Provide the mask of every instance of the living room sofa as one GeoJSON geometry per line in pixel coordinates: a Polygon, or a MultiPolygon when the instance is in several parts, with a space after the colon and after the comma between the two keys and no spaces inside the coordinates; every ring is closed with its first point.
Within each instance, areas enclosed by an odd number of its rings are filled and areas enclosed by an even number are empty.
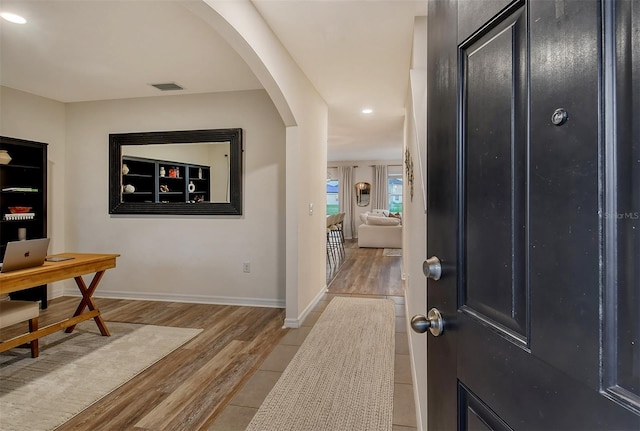
{"type": "Polygon", "coordinates": [[[358,246],[362,248],[368,247],[371,248],[402,248],[402,228],[401,219],[394,217],[390,217],[381,212],[363,213],[360,218],[363,223],[358,226],[358,246]]]}

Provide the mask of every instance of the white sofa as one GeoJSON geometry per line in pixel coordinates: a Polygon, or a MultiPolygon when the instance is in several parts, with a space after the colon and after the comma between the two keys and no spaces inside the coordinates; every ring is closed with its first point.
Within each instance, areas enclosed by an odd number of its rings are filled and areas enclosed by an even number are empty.
{"type": "Polygon", "coordinates": [[[360,216],[363,223],[358,226],[358,246],[362,248],[366,247],[375,248],[402,248],[402,227],[400,219],[392,217],[388,217],[383,214],[377,213],[365,213],[360,216]]]}

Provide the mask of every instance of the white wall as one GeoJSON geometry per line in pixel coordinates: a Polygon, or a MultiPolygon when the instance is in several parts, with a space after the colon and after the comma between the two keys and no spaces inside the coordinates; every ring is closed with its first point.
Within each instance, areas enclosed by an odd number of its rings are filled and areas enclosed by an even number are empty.
{"type": "MultiPolygon", "coordinates": [[[[278,113],[265,91],[252,91],[130,99],[67,104],[67,164],[68,168],[66,214],[67,247],[68,251],[120,253],[116,269],[107,272],[95,296],[104,296],[197,302],[238,303],[284,307],[285,296],[284,187],[285,158],[285,129],[278,113]],[[238,216],[130,216],[108,214],[108,134],[115,133],[237,127],[244,130],[244,215],[238,216]],[[242,273],[242,264],[245,260],[251,262],[251,273],[242,273]]],[[[76,293],[71,286],[68,293],[76,293]]]]}
{"type": "Polygon", "coordinates": [[[326,160],[328,115],[326,104],[249,0],[204,0],[211,9],[209,12],[196,4],[189,5],[200,17],[210,23],[245,60],[271,97],[287,128],[286,133],[286,315],[285,325],[296,328],[304,319],[326,287],[325,228],[326,160]],[[310,205],[314,206],[314,211],[310,212],[310,205]]]}
{"type": "MultiPolygon", "coordinates": [[[[419,17],[415,19],[412,69],[410,77],[410,87],[407,99],[407,114],[405,120],[405,147],[409,152],[413,161],[413,182],[414,186],[413,201],[409,196],[408,179],[405,171],[403,189],[403,220],[406,227],[403,231],[403,267],[405,291],[406,315],[410,318],[415,315],[427,313],[426,289],[427,283],[422,271],[422,263],[426,258],[426,193],[426,100],[426,17],[419,17]]],[[[414,333],[409,326],[407,330],[409,338],[418,429],[427,429],[427,355],[427,337],[431,336],[428,332],[423,334],[414,333]]]]}
{"type": "MultiPolygon", "coordinates": [[[[66,171],[65,155],[66,153],[65,104],[6,87],[0,87],[0,135],[10,137],[47,143],[48,157],[48,199],[47,212],[48,220],[47,233],[51,240],[49,250],[50,254],[62,252],[66,249],[66,236],[64,219],[65,215],[64,203],[65,199],[65,191],[64,187],[66,171]]],[[[49,296],[59,296],[62,291],[63,283],[54,283],[49,285],[49,296]]]]}

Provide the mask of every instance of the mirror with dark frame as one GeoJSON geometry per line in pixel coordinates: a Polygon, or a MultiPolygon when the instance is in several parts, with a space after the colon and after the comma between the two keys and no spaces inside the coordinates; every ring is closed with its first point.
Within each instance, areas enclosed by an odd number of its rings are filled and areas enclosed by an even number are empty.
{"type": "Polygon", "coordinates": [[[125,133],[109,134],[109,214],[219,215],[242,215],[242,129],[210,129],[205,130],[125,133]]]}

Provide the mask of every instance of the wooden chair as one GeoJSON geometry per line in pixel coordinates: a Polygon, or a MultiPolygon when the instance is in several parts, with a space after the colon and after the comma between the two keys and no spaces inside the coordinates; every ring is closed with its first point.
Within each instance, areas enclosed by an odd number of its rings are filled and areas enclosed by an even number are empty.
{"type": "Polygon", "coordinates": [[[345,240],[344,235],[344,222],[346,213],[342,212],[343,213],[338,213],[338,217],[336,222],[335,225],[340,235],[341,241],[343,245],[343,250],[344,248],[344,244],[345,240]]]}
{"type": "MultiPolygon", "coordinates": [[[[35,332],[38,328],[39,306],[37,302],[29,301],[7,300],[2,300],[0,303],[0,328],[4,328],[21,322],[28,321],[29,323],[29,332],[35,332]]],[[[39,356],[39,350],[38,339],[29,342],[31,350],[31,357],[35,358],[39,356]]]]}
{"type": "Polygon", "coordinates": [[[327,224],[329,245],[335,250],[338,259],[344,258],[345,256],[344,244],[342,238],[342,225],[344,218],[344,213],[340,213],[329,216],[327,224]]]}
{"type": "Polygon", "coordinates": [[[327,243],[326,244],[327,256],[328,262],[330,266],[337,264],[337,259],[332,242],[332,232],[331,228],[333,224],[335,219],[335,215],[327,215],[326,226],[327,243]]]}

